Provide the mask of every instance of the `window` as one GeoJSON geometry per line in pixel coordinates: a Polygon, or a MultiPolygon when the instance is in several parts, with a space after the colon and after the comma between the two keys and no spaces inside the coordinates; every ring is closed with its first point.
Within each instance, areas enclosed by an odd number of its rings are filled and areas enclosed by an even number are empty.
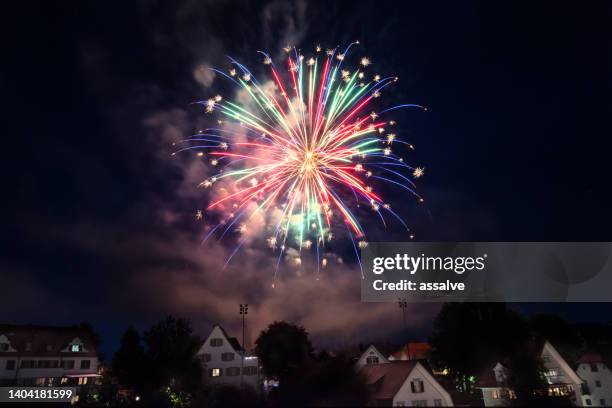
{"type": "Polygon", "coordinates": [[[243,374],[246,375],[256,375],[258,371],[258,368],[255,366],[247,366],[243,368],[243,374]]]}
{"type": "Polygon", "coordinates": [[[605,399],[600,399],[600,405],[602,406],[606,406],[605,399]]]}
{"type": "Polygon", "coordinates": [[[424,384],[422,380],[419,379],[415,379],[411,381],[411,389],[412,393],[423,393],[424,391],[424,384]]]}
{"type": "Polygon", "coordinates": [[[417,407],[427,407],[427,400],[413,400],[412,402],[412,406],[417,407]]]}
{"type": "Polygon", "coordinates": [[[60,385],[67,384],[68,382],[68,378],[66,377],[62,377],[60,383],[60,385]]]}
{"type": "Polygon", "coordinates": [[[61,363],[62,368],[67,370],[74,369],[75,365],[75,361],[73,360],[63,360],[61,363]]]}
{"type": "Polygon", "coordinates": [[[219,368],[214,368],[210,369],[209,375],[212,377],[220,377],[221,375],[221,369],[219,368]]]}
{"type": "Polygon", "coordinates": [[[434,406],[437,407],[441,407],[442,405],[442,400],[440,399],[434,399],[434,406]]]}
{"type": "Polygon", "coordinates": [[[493,399],[501,399],[501,394],[499,389],[493,389],[491,393],[493,399]]]}
{"type": "Polygon", "coordinates": [[[595,386],[597,387],[601,387],[601,381],[597,380],[595,382],[595,386]]]}
{"type": "Polygon", "coordinates": [[[25,351],[31,351],[32,349],[32,344],[31,342],[27,342],[25,346],[25,351]]]}
{"type": "Polygon", "coordinates": [[[44,369],[51,368],[57,368],[58,366],[58,361],[56,360],[38,360],[37,367],[40,368],[46,368],[44,369]]]}
{"type": "Polygon", "coordinates": [[[8,351],[9,347],[9,345],[10,344],[2,342],[4,343],[0,343],[0,351],[4,351],[2,352],[8,351]]]}
{"type": "Polygon", "coordinates": [[[53,350],[53,346],[48,344],[46,346],[46,351],[51,351],[53,350]]]}
{"type": "Polygon", "coordinates": [[[379,358],[376,356],[368,356],[366,359],[366,363],[369,364],[378,364],[379,362],[379,358]]]}
{"type": "Polygon", "coordinates": [[[235,354],[230,352],[226,352],[228,353],[222,353],[221,357],[222,361],[233,361],[235,357],[235,354]]]}
{"type": "Polygon", "coordinates": [[[91,361],[89,360],[81,360],[80,368],[83,369],[89,369],[91,364],[91,361]]]}
{"type": "Polygon", "coordinates": [[[204,363],[212,361],[211,360],[211,355],[207,353],[204,353],[200,355],[200,358],[201,362],[205,362],[204,363]]]}
{"type": "Polygon", "coordinates": [[[592,404],[591,399],[587,399],[589,398],[585,399],[585,402],[587,406],[593,405],[592,404]]]}
{"type": "Polygon", "coordinates": [[[35,381],[36,386],[44,386],[46,381],[47,380],[43,377],[41,378],[36,378],[36,383],[35,381]]]}
{"type": "Polygon", "coordinates": [[[396,407],[403,407],[405,406],[405,402],[403,401],[396,401],[395,404],[396,407]]]}
{"type": "Polygon", "coordinates": [[[79,385],[83,385],[87,384],[88,378],[86,377],[79,377],[78,384],[79,385]]]}
{"type": "Polygon", "coordinates": [[[21,368],[35,368],[36,366],[36,361],[34,360],[22,360],[21,363],[21,368]]]}
{"type": "Polygon", "coordinates": [[[598,372],[598,367],[597,363],[591,363],[590,366],[592,372],[598,372]]]}
{"type": "Polygon", "coordinates": [[[6,370],[14,370],[15,368],[15,360],[7,360],[6,363],[6,370]]]}
{"type": "Polygon", "coordinates": [[[78,344],[72,344],[71,347],[71,352],[80,352],[81,350],[81,346],[78,344]]]}
{"type": "Polygon", "coordinates": [[[236,376],[240,374],[240,368],[238,367],[230,367],[226,368],[226,375],[229,376],[236,376]]]}
{"type": "Polygon", "coordinates": [[[210,339],[210,346],[213,347],[219,347],[223,345],[223,339],[219,338],[214,338],[210,339]]]}

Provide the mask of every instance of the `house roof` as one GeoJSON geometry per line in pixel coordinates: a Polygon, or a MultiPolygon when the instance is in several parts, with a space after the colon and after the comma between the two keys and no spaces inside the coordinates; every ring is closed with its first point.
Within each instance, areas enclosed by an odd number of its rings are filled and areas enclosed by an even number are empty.
{"type": "Polygon", "coordinates": [[[372,389],[375,399],[391,399],[395,396],[402,386],[411,372],[418,363],[417,361],[391,361],[390,363],[366,365],[359,371],[365,375],[367,385],[372,389]]]}
{"type": "Polygon", "coordinates": [[[223,327],[219,324],[216,324],[212,327],[218,327],[221,331],[232,347],[237,353],[241,353],[245,351],[244,350],[237,339],[238,338],[232,337],[230,337],[223,327]]]}
{"type": "Polygon", "coordinates": [[[492,366],[488,366],[488,368],[482,371],[480,375],[477,376],[477,380],[474,387],[483,388],[494,388],[502,386],[497,382],[494,369],[497,365],[497,363],[492,366]]]}
{"type": "Polygon", "coordinates": [[[390,355],[389,359],[402,360],[409,360],[426,359],[431,351],[431,344],[424,342],[411,342],[406,344],[401,348],[395,352],[390,355]]]}
{"type": "Polygon", "coordinates": [[[577,364],[604,363],[607,367],[612,368],[612,353],[608,350],[598,351],[590,350],[581,355],[576,362],[577,364]]]}
{"type": "Polygon", "coordinates": [[[0,336],[6,336],[12,348],[16,349],[16,352],[0,352],[0,356],[9,355],[52,357],[62,354],[68,355],[76,354],[71,352],[62,352],[63,349],[67,348],[71,341],[77,338],[83,343],[86,352],[79,352],[78,356],[96,356],[97,354],[92,333],[87,329],[76,327],[62,327],[35,325],[20,325],[0,324],[0,336]]]}

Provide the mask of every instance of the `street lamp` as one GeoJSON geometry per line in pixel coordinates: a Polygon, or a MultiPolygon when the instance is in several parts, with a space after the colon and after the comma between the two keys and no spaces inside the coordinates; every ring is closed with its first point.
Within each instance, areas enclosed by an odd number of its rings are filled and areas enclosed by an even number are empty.
{"type": "Polygon", "coordinates": [[[242,344],[243,352],[242,350],[241,369],[241,386],[243,386],[244,366],[244,360],[246,351],[245,344],[245,318],[248,313],[248,304],[240,304],[240,312],[239,312],[242,317],[242,344]]]}
{"type": "Polygon", "coordinates": [[[405,314],[408,303],[406,299],[407,298],[399,298],[398,303],[399,306],[402,312],[402,316],[404,328],[406,327],[406,323],[405,314]]]}

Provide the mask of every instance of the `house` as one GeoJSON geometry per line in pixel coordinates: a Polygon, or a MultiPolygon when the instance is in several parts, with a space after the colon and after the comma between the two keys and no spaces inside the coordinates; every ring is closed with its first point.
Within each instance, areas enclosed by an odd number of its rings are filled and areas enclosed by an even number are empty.
{"type": "Polygon", "coordinates": [[[612,405],[612,357],[607,353],[591,352],[587,352],[578,359],[576,372],[584,382],[582,400],[582,405],[586,407],[591,406],[608,406],[612,405]]]}
{"type": "Polygon", "coordinates": [[[420,362],[414,360],[410,361],[390,361],[379,364],[365,364],[360,371],[365,377],[370,393],[370,399],[367,405],[386,406],[454,406],[450,395],[438,382],[420,362]]]}
{"type": "Polygon", "coordinates": [[[257,391],[260,387],[260,371],[257,357],[248,355],[235,337],[230,337],[224,329],[219,325],[215,324],[212,330],[196,354],[202,365],[205,380],[211,384],[216,385],[224,384],[229,385],[240,386],[244,384],[251,386],[257,391]]]}
{"type": "Polygon", "coordinates": [[[87,329],[76,327],[62,327],[27,325],[15,325],[1,324],[0,329],[0,386],[75,386],[79,388],[79,394],[95,385],[100,376],[98,372],[99,361],[92,333],[87,329]]]}
{"type": "Polygon", "coordinates": [[[391,354],[388,359],[391,360],[428,360],[430,356],[431,350],[431,346],[429,343],[421,342],[409,342],[402,347],[397,351],[391,354]]]}
{"type": "Polygon", "coordinates": [[[388,363],[388,359],[373,345],[369,345],[364,351],[358,359],[355,365],[356,370],[360,370],[363,366],[373,364],[379,364],[388,363]]]}
{"type": "MultiPolygon", "coordinates": [[[[543,375],[547,385],[545,392],[550,396],[555,397],[568,397],[574,405],[582,406],[582,387],[583,381],[550,343],[545,341],[539,354],[542,360],[544,367],[543,375]]],[[[512,399],[516,398],[514,391],[510,388],[508,382],[511,372],[507,365],[498,362],[480,375],[476,383],[476,387],[482,389],[484,404],[486,406],[509,406],[512,399]]]]}

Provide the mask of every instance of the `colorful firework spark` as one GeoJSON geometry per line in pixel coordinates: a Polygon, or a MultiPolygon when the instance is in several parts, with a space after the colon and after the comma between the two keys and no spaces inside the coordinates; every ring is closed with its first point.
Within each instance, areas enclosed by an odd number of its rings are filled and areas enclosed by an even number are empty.
{"type": "MultiPolygon", "coordinates": [[[[205,210],[222,214],[222,219],[207,235],[206,240],[216,232],[222,237],[231,229],[245,235],[252,224],[264,223],[268,246],[279,251],[278,262],[291,247],[293,253],[314,247],[317,254],[317,263],[321,268],[327,265],[327,258],[319,259],[319,249],[334,237],[334,227],[345,225],[358,259],[358,249],[366,245],[365,232],[354,211],[355,203],[365,203],[385,221],[382,213],[386,212],[408,229],[403,220],[384,200],[376,187],[377,183],[386,183],[402,188],[423,201],[415,191],[414,180],[424,174],[422,167],[411,167],[392,151],[393,144],[402,143],[413,149],[412,145],[400,140],[387,129],[396,123],[384,117],[387,112],[403,107],[425,108],[419,105],[404,104],[377,111],[370,107],[386,87],[398,79],[364,72],[373,62],[365,56],[359,60],[361,68],[352,70],[343,67],[348,51],[357,42],[349,45],[343,52],[333,49],[323,50],[317,45],[315,54],[307,58],[294,47],[286,47],[286,71],[278,69],[270,56],[262,52],[263,62],[270,70],[270,80],[261,83],[248,68],[231,58],[232,66],[228,73],[214,70],[240,87],[238,102],[227,101],[218,95],[200,103],[207,113],[218,112],[224,117],[218,121],[219,127],[204,130],[186,140],[186,146],[176,153],[200,148],[197,155],[222,168],[217,174],[201,182],[201,186],[215,189],[212,201],[205,210]]],[[[227,261],[231,259],[245,241],[243,236],[227,261]]],[[[302,264],[298,254],[292,258],[296,265],[302,264]]],[[[201,219],[203,214],[198,210],[196,218],[201,219]]]]}

